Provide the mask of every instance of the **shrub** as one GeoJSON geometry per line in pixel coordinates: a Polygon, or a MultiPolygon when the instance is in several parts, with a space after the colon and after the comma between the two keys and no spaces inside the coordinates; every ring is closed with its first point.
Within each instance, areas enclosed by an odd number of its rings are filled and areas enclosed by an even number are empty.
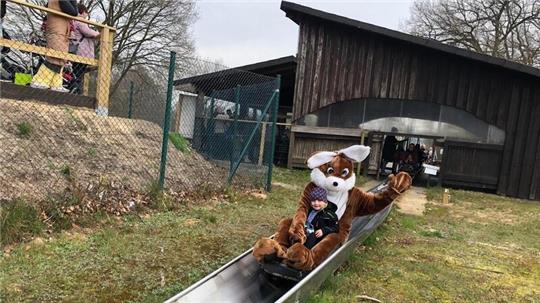
{"type": "Polygon", "coordinates": [[[39,212],[35,207],[24,200],[20,199],[16,199],[16,200],[4,202],[0,205],[0,243],[3,245],[22,241],[31,237],[41,234],[45,226],[39,216],[39,212]]]}
{"type": "Polygon", "coordinates": [[[90,148],[88,151],[88,155],[92,157],[95,157],[97,154],[97,150],[94,148],[90,148]]]}
{"type": "Polygon", "coordinates": [[[69,165],[67,164],[65,164],[61,167],[60,171],[66,178],[70,178],[71,176],[71,169],[69,165]]]}
{"type": "Polygon", "coordinates": [[[31,124],[25,121],[26,122],[24,122],[17,124],[17,127],[19,135],[21,138],[28,139],[30,136],[32,132],[33,128],[31,124]]]}

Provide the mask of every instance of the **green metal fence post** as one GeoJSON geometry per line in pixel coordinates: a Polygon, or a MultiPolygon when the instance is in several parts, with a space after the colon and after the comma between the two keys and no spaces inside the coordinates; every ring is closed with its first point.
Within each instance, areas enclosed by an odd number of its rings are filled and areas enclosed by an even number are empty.
{"type": "Polygon", "coordinates": [[[274,103],[272,122],[271,138],[270,151],[270,157],[268,165],[266,188],[267,191],[271,191],[271,187],[273,167],[273,162],[275,151],[276,136],[277,122],[278,111],[280,96],[281,79],[281,75],[278,75],[276,81],[276,95],[273,101],[274,103]]]}
{"type": "Polygon", "coordinates": [[[129,92],[129,96],[128,113],[128,118],[131,119],[132,117],[132,104],[133,100],[134,86],[134,82],[132,81],[130,81],[129,92]]]}
{"type": "Polygon", "coordinates": [[[233,170],[234,164],[234,157],[236,149],[238,133],[238,123],[239,113],[240,91],[240,85],[236,85],[238,86],[235,89],[235,109],[233,127],[233,132],[231,145],[230,162],[230,168],[229,173],[228,184],[231,185],[234,174],[233,170]]]}
{"type": "Polygon", "coordinates": [[[213,157],[215,153],[215,151],[208,147],[211,147],[214,140],[215,124],[215,116],[214,118],[215,110],[215,101],[214,92],[213,90],[210,96],[211,96],[210,108],[208,121],[206,125],[205,145],[206,147],[205,151],[210,155],[213,157]]]}
{"type": "Polygon", "coordinates": [[[160,169],[159,181],[159,185],[160,189],[164,188],[165,175],[166,167],[167,156],[169,136],[170,121],[172,102],[172,96],[174,77],[175,68],[176,62],[176,52],[171,51],[170,55],[170,59],[168,75],[168,81],[166,103],[165,114],[163,128],[163,134],[162,147],[160,169]]]}

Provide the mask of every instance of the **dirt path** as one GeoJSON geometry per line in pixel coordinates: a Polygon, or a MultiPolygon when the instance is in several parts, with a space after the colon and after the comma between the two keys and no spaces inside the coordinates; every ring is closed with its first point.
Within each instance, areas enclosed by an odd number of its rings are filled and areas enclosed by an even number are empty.
{"type": "Polygon", "coordinates": [[[398,198],[395,203],[398,206],[397,210],[402,213],[420,216],[424,216],[425,205],[427,202],[426,193],[426,189],[422,187],[415,187],[413,186],[407,191],[398,198]]]}
{"type": "MultiPolygon", "coordinates": [[[[427,203],[426,193],[426,189],[422,187],[412,187],[399,197],[394,203],[398,206],[397,210],[402,213],[415,215],[419,216],[423,216],[425,208],[425,204],[427,203]]],[[[366,191],[378,185],[382,181],[375,180],[371,180],[360,186],[361,189],[366,191]]]]}

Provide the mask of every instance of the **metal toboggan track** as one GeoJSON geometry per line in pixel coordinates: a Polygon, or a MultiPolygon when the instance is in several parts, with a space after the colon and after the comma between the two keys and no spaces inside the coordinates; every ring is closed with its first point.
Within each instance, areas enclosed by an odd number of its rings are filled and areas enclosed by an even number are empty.
{"type": "MultiPolygon", "coordinates": [[[[392,204],[374,215],[358,217],[353,220],[351,230],[348,241],[340,247],[321,264],[299,282],[295,282],[277,278],[266,274],[252,255],[250,249],[188,288],[166,301],[166,303],[181,302],[202,302],[207,303],[211,302],[230,303],[236,302],[240,303],[257,302],[298,302],[315,293],[326,278],[334,272],[342,263],[346,261],[355,248],[367,238],[386,218],[391,210],[392,204]]],[[[381,183],[367,192],[380,192],[386,188],[386,183],[381,183]]]]}

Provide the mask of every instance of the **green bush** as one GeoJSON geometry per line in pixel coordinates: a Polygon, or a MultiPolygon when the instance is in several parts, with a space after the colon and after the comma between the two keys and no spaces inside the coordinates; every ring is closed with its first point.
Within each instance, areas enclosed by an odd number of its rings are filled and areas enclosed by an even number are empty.
{"type": "Polygon", "coordinates": [[[94,148],[90,148],[88,151],[88,155],[92,157],[95,157],[97,154],[97,150],[94,148]]]}
{"type": "Polygon", "coordinates": [[[28,139],[30,136],[32,132],[33,128],[31,124],[25,121],[26,122],[24,122],[17,124],[17,128],[19,133],[19,135],[21,138],[28,139]]]}
{"type": "Polygon", "coordinates": [[[4,202],[0,205],[0,244],[5,245],[16,242],[19,242],[42,233],[44,228],[44,224],[40,218],[38,210],[32,205],[21,199],[16,199],[16,200],[4,202]]]}
{"type": "Polygon", "coordinates": [[[71,169],[69,165],[67,164],[65,164],[61,167],[60,171],[66,178],[70,178],[71,176],[71,169]]]}
{"type": "Polygon", "coordinates": [[[177,150],[179,150],[183,153],[185,153],[189,152],[189,143],[181,134],[177,133],[169,133],[169,138],[170,140],[177,150]]]}

